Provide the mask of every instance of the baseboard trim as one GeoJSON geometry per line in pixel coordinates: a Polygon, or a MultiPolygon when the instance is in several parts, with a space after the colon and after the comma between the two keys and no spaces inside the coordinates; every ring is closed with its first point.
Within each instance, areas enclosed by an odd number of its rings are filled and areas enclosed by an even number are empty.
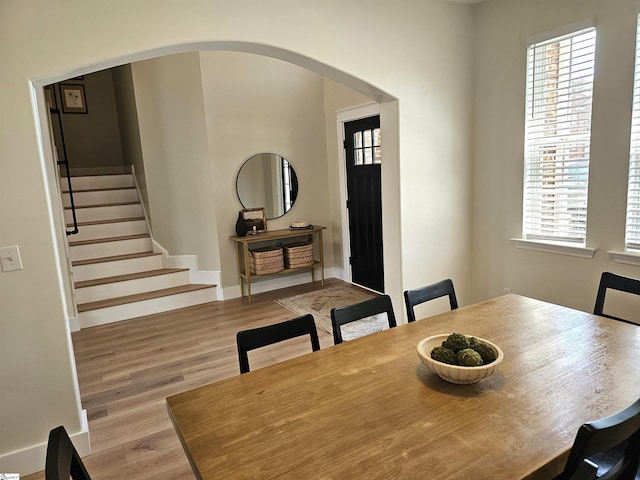
{"type": "MultiPolygon", "coordinates": [[[[197,255],[170,255],[166,249],[154,239],[151,233],[153,251],[162,253],[164,268],[189,268],[190,283],[216,285],[216,299],[220,301],[242,297],[239,284],[224,288],[221,286],[222,280],[221,271],[202,271],[198,269],[197,255]]],[[[311,274],[309,270],[299,274],[295,274],[278,277],[273,277],[252,282],[252,295],[269,291],[303,284],[311,282],[311,274]]],[[[341,268],[332,267],[324,269],[324,278],[337,278],[345,281],[345,271],[341,268]]],[[[320,271],[316,268],[315,273],[316,280],[320,277],[320,271]]]]}
{"type": "MultiPolygon", "coordinates": [[[[0,455],[0,472],[7,473],[18,473],[23,476],[44,470],[46,457],[47,441],[15,451],[0,455]]],[[[81,431],[70,435],[72,441],[81,457],[89,455],[91,451],[88,421],[86,410],[82,410],[81,421],[81,431]]],[[[55,428],[58,425],[52,425],[51,428],[55,428]]],[[[47,431],[47,438],[49,432],[47,431]]]]}
{"type": "Polygon", "coordinates": [[[189,268],[189,281],[193,284],[203,284],[216,285],[216,300],[223,300],[223,294],[221,286],[221,271],[204,271],[198,269],[197,255],[168,255],[164,249],[158,245],[163,253],[164,259],[164,266],[167,268],[189,268]]]}
{"type": "MultiPolygon", "coordinates": [[[[303,273],[288,275],[280,277],[275,277],[253,281],[251,285],[252,295],[289,287],[305,284],[312,282],[310,270],[303,273]]],[[[241,297],[240,285],[233,285],[223,289],[223,294],[225,300],[241,297]]],[[[325,280],[329,278],[342,278],[342,270],[333,268],[325,268],[324,273],[325,280]]],[[[321,278],[319,270],[315,271],[315,278],[317,282],[321,278]]],[[[245,297],[246,295],[246,285],[245,287],[245,297]]]]}
{"type": "Polygon", "coordinates": [[[80,323],[77,315],[73,317],[69,317],[68,321],[70,332],[75,332],[80,331],[80,323]]]}

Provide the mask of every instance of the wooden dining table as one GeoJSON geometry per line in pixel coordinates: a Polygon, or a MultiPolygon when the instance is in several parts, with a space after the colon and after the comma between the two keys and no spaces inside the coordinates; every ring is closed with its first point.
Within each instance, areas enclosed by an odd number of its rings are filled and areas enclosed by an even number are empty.
{"type": "Polygon", "coordinates": [[[580,424],[616,413],[640,398],[640,327],[534,299],[510,294],[376,333],[167,398],[168,412],[198,479],[492,479],[550,479],[561,472],[580,424]],[[505,356],[497,373],[472,385],[449,384],[423,366],[415,350],[419,341],[427,336],[455,332],[484,338],[500,346],[505,356]]]}

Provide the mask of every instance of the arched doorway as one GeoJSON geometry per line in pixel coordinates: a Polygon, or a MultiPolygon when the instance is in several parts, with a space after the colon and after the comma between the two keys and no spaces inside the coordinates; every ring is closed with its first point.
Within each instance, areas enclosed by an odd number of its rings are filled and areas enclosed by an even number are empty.
{"type": "MultiPolygon", "coordinates": [[[[387,123],[393,127],[386,130],[385,140],[386,144],[385,153],[384,177],[388,179],[382,186],[383,198],[399,198],[398,183],[392,180],[398,177],[397,102],[393,97],[362,80],[351,76],[329,66],[295,53],[285,50],[258,44],[238,42],[212,42],[205,44],[176,46],[142,53],[119,59],[118,62],[111,62],[113,66],[131,60],[148,59],[166,54],[185,53],[196,51],[211,50],[226,50],[230,51],[252,53],[282,60],[300,66],[351,88],[379,101],[381,106],[380,110],[381,122],[387,123]],[[386,114],[391,111],[391,115],[386,114]]],[[[400,271],[401,266],[399,249],[390,248],[385,254],[385,264],[390,265],[385,270],[385,275],[390,274],[392,278],[401,278],[400,271]]],[[[385,245],[399,245],[398,236],[398,229],[391,225],[383,233],[383,237],[392,237],[391,241],[385,238],[385,245]]],[[[401,302],[401,293],[399,285],[396,292],[389,290],[389,295],[401,302]]],[[[342,222],[334,227],[342,231],[348,230],[348,225],[342,222]]],[[[392,212],[387,218],[398,218],[398,212],[392,212]]],[[[344,245],[339,245],[335,248],[344,249],[344,245]]],[[[343,271],[349,266],[341,265],[343,271]]],[[[393,285],[392,281],[386,283],[393,285]]]]}

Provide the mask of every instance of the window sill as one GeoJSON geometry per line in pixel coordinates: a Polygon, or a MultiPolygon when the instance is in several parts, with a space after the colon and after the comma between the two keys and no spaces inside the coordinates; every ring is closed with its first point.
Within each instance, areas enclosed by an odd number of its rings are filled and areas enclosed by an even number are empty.
{"type": "Polygon", "coordinates": [[[510,240],[513,245],[518,248],[543,252],[557,254],[572,256],[583,258],[593,258],[598,248],[594,248],[557,243],[553,243],[515,238],[511,238],[510,240]]]}
{"type": "Polygon", "coordinates": [[[620,263],[634,265],[640,265],[640,252],[620,251],[606,251],[612,258],[616,263],[620,263]]]}

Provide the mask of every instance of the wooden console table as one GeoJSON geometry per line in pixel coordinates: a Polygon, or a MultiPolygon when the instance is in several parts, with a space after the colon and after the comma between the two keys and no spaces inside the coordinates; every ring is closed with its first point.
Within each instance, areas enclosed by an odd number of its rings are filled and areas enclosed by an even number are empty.
{"type": "Polygon", "coordinates": [[[263,278],[297,273],[305,271],[311,271],[312,277],[312,281],[315,281],[315,269],[320,268],[322,286],[324,286],[324,266],[322,232],[327,227],[315,225],[313,229],[297,230],[291,230],[287,229],[263,232],[257,235],[237,236],[230,237],[236,244],[238,273],[240,280],[241,293],[244,297],[244,285],[246,282],[247,288],[247,296],[250,303],[251,301],[251,280],[263,278]],[[252,274],[249,267],[249,250],[251,245],[258,243],[266,245],[274,245],[286,239],[299,238],[307,236],[307,240],[317,246],[318,259],[314,259],[314,264],[308,267],[292,268],[286,268],[280,272],[269,274],[252,274]]]}

